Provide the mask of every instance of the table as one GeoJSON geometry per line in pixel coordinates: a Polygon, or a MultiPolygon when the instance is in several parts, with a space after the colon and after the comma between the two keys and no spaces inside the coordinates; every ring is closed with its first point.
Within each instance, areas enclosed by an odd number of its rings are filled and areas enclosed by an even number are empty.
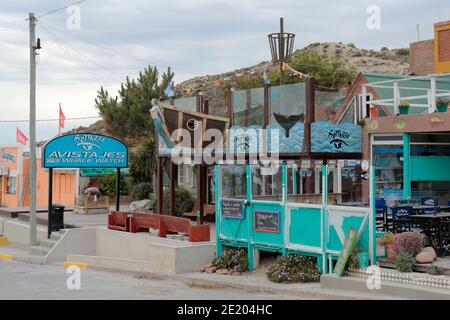
{"type": "Polygon", "coordinates": [[[409,217],[412,225],[419,225],[423,229],[423,233],[428,237],[430,242],[435,248],[439,250],[442,246],[441,223],[442,220],[450,219],[450,213],[438,213],[436,214],[432,214],[412,215],[409,217]]]}

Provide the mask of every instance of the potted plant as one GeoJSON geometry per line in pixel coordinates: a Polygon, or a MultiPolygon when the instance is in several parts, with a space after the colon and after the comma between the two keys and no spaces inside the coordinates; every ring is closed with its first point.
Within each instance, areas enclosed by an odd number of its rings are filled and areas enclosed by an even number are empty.
{"type": "Polygon", "coordinates": [[[370,116],[371,118],[375,117],[379,117],[379,111],[377,107],[371,106],[370,109],[370,116]]]}
{"type": "Polygon", "coordinates": [[[394,238],[394,234],[390,232],[387,232],[380,237],[378,238],[378,242],[380,245],[384,245],[386,250],[386,254],[389,260],[394,261],[396,256],[394,250],[393,246],[394,238]]]}
{"type": "Polygon", "coordinates": [[[449,99],[445,98],[439,98],[436,100],[436,104],[438,112],[447,112],[448,107],[449,99]]]}
{"type": "Polygon", "coordinates": [[[399,105],[399,113],[402,114],[408,114],[409,109],[410,107],[410,103],[407,101],[401,101],[399,105]]]}

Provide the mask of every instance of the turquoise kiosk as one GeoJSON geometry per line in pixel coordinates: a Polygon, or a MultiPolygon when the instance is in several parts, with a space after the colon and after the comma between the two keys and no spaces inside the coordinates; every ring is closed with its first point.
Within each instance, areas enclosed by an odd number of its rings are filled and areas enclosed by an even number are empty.
{"type": "MultiPolygon", "coordinates": [[[[228,107],[228,117],[230,124],[222,144],[214,150],[223,156],[212,165],[214,174],[213,182],[216,228],[216,255],[220,256],[227,247],[238,247],[247,249],[250,270],[258,266],[262,252],[285,254],[292,253],[315,257],[319,268],[324,274],[333,271],[350,230],[356,231],[357,247],[369,256],[370,264],[376,264],[375,204],[373,198],[373,170],[362,157],[362,131],[359,125],[348,122],[338,125],[326,120],[315,121],[315,78],[307,78],[306,83],[231,92],[228,107]],[[291,107],[281,104],[278,111],[274,102],[280,96],[287,101],[287,89],[293,97],[291,107]]],[[[168,149],[175,148],[165,144],[162,136],[160,140],[160,157],[163,153],[169,158],[168,149]]]]}

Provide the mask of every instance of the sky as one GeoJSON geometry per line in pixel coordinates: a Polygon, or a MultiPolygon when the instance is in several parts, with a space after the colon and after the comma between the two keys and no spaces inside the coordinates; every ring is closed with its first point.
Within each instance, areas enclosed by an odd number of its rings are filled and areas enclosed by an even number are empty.
{"type": "MultiPolygon", "coordinates": [[[[34,12],[38,18],[36,34],[41,40],[37,69],[37,119],[54,119],[58,117],[58,103],[62,105],[66,118],[98,117],[94,100],[98,89],[103,85],[114,96],[126,76],[135,77],[148,65],[156,65],[161,73],[170,65],[175,72],[175,83],[197,76],[220,73],[255,64],[271,58],[266,34],[279,31],[279,17],[285,18],[285,31],[296,33],[295,48],[299,49],[311,43],[328,41],[352,43],[361,48],[371,49],[408,47],[409,43],[417,40],[417,23],[420,27],[420,40],[433,38],[433,23],[450,19],[450,0],[346,0],[334,1],[312,0],[169,0],[87,0],[65,9],[57,10],[78,1],[74,0],[0,0],[0,128],[0,145],[15,145],[16,126],[29,136],[29,122],[3,122],[4,121],[26,120],[29,116],[29,53],[28,12],[34,12]],[[366,12],[374,5],[380,9],[379,28],[367,28],[367,22],[373,12],[366,12]]],[[[58,133],[57,120],[37,123],[37,140],[49,139],[58,133]]],[[[96,118],[84,120],[66,120],[66,130],[94,122],[96,118]]]]}

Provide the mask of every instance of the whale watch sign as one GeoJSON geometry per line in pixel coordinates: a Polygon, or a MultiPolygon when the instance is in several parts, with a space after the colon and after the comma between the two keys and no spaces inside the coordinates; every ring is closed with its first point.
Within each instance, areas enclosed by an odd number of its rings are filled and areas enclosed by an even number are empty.
{"type": "Polygon", "coordinates": [[[44,146],[43,155],[43,167],[48,168],[124,168],[128,167],[128,148],[124,143],[117,139],[108,136],[97,134],[70,134],[57,137],[51,140],[44,146]]]}

